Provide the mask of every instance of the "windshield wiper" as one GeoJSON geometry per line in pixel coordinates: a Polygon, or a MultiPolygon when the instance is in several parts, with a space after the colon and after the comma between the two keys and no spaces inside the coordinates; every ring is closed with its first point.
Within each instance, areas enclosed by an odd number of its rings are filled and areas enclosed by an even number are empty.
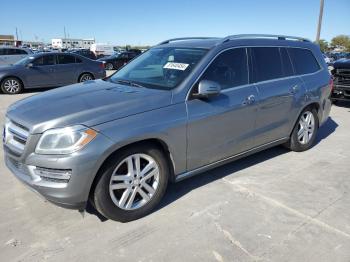
{"type": "Polygon", "coordinates": [[[134,82],[127,80],[123,80],[119,79],[117,80],[112,81],[115,82],[122,84],[125,84],[136,87],[141,87],[141,88],[145,86],[143,86],[134,82]]]}

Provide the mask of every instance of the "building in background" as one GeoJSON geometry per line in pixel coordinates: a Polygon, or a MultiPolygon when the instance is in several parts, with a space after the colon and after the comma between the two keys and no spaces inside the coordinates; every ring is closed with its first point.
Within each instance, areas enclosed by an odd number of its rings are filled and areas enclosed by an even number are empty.
{"type": "Polygon", "coordinates": [[[51,44],[52,44],[52,48],[56,48],[60,49],[65,48],[79,48],[90,49],[90,46],[95,43],[95,39],[91,38],[85,39],[81,39],[63,38],[55,38],[57,39],[52,39],[51,44]]]}
{"type": "Polygon", "coordinates": [[[0,45],[13,46],[15,46],[16,42],[16,41],[13,35],[0,35],[0,45]]]}

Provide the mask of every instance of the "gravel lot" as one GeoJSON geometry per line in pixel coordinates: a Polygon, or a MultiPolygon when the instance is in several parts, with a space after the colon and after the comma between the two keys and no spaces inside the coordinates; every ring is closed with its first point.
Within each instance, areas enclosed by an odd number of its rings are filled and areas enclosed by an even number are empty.
{"type": "MultiPolygon", "coordinates": [[[[176,184],[170,186],[164,200],[158,210],[143,219],[125,224],[109,221],[101,221],[93,212],[86,213],[84,217],[76,211],[62,209],[44,201],[20,183],[4,166],[2,148],[0,152],[0,261],[174,261],[346,261],[350,261],[350,132],[350,103],[333,106],[330,119],[320,130],[316,146],[307,152],[299,153],[289,152],[281,147],[277,147],[229,164],[176,184]]],[[[2,125],[7,106],[17,100],[35,94],[27,93],[22,95],[12,96],[0,95],[0,124],[2,125]]]]}

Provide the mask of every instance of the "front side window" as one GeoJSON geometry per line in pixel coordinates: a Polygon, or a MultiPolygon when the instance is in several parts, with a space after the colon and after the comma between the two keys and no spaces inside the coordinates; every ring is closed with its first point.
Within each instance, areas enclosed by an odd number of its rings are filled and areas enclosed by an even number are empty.
{"type": "Polygon", "coordinates": [[[295,70],[298,75],[313,73],[319,70],[321,68],[320,67],[316,59],[311,51],[306,49],[296,48],[288,48],[288,52],[290,56],[295,70]]]}
{"type": "Polygon", "coordinates": [[[167,90],[173,89],[181,83],[189,74],[207,52],[207,49],[196,48],[156,47],[158,48],[153,48],[139,56],[115,73],[110,79],[110,81],[115,82],[127,81],[136,83],[145,87],[167,90]]]}
{"type": "Polygon", "coordinates": [[[33,61],[33,65],[38,66],[54,65],[55,63],[55,56],[53,55],[44,55],[46,56],[42,56],[38,58],[33,61]]]}
{"type": "Polygon", "coordinates": [[[282,64],[280,53],[278,47],[252,47],[251,50],[252,56],[253,78],[253,82],[260,82],[283,77],[282,64]]]}
{"type": "Polygon", "coordinates": [[[221,85],[221,89],[225,89],[237,86],[248,84],[248,78],[247,57],[245,48],[236,48],[224,52],[217,56],[204,73],[201,78],[201,80],[208,80],[216,82],[221,85]]]}
{"type": "Polygon", "coordinates": [[[58,60],[58,64],[68,64],[75,63],[75,56],[69,55],[58,55],[57,58],[58,60]]]}

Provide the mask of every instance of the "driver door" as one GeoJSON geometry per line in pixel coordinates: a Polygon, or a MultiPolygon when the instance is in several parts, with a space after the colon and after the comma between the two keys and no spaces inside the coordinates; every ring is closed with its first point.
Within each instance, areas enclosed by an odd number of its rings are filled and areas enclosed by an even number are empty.
{"type": "Polygon", "coordinates": [[[41,56],[32,61],[33,67],[27,67],[26,72],[26,80],[28,87],[49,87],[54,86],[56,85],[55,70],[55,55],[48,54],[44,54],[46,55],[41,56]]]}
{"type": "MultiPolygon", "coordinates": [[[[187,167],[189,171],[224,159],[254,147],[255,139],[255,124],[257,112],[257,104],[258,94],[255,86],[249,84],[248,75],[248,58],[246,48],[235,48],[223,52],[215,59],[207,69],[199,80],[209,80],[220,84],[222,90],[218,96],[206,99],[199,99],[191,98],[187,101],[188,121],[187,135],[188,139],[187,158],[188,156],[187,167]]],[[[194,87],[195,92],[197,83],[194,87]]]]}

